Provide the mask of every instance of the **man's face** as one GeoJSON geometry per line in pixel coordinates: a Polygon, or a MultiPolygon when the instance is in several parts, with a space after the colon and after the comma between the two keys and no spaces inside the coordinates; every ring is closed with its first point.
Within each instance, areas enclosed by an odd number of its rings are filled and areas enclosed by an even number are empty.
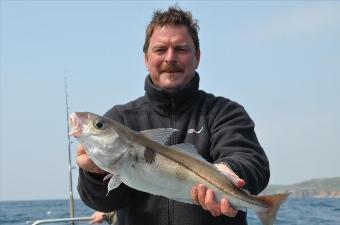
{"type": "Polygon", "coordinates": [[[183,87],[191,81],[199,64],[200,52],[196,52],[193,40],[192,39],[185,26],[179,26],[168,25],[161,27],[155,27],[155,28],[149,42],[149,46],[144,58],[145,58],[145,64],[150,74],[152,80],[155,85],[167,91],[172,92],[183,87]]]}

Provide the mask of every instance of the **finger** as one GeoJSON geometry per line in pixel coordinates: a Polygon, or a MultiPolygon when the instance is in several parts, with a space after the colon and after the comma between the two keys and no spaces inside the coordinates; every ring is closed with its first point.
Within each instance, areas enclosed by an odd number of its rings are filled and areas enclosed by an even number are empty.
{"type": "Polygon", "coordinates": [[[93,172],[93,170],[94,166],[92,161],[90,160],[86,154],[81,155],[77,156],[76,161],[77,165],[81,168],[89,172],[93,172]]]}
{"type": "Polygon", "coordinates": [[[203,184],[199,184],[198,189],[198,199],[199,203],[202,207],[203,209],[207,210],[205,203],[206,189],[207,189],[203,184]]]}
{"type": "Polygon", "coordinates": [[[78,145],[77,148],[76,152],[77,156],[81,155],[86,154],[86,152],[83,146],[82,145],[78,145]]]}
{"type": "Polygon", "coordinates": [[[229,217],[235,217],[237,213],[238,212],[234,209],[232,207],[229,202],[225,199],[221,199],[221,213],[229,217]]]}
{"type": "Polygon", "coordinates": [[[205,204],[207,208],[207,210],[209,210],[213,216],[217,216],[221,215],[221,209],[220,204],[218,204],[215,200],[214,193],[211,189],[207,189],[206,194],[205,200],[205,204]]]}
{"type": "Polygon", "coordinates": [[[106,172],[102,170],[95,164],[94,164],[92,160],[88,158],[89,157],[85,154],[84,154],[77,156],[76,161],[77,165],[84,170],[88,171],[89,172],[101,174],[107,173],[106,172]]]}
{"type": "Polygon", "coordinates": [[[96,218],[94,214],[93,216],[92,214],[91,219],[89,222],[90,224],[94,224],[96,222],[96,218]]]}
{"type": "Polygon", "coordinates": [[[86,169],[88,166],[90,160],[86,154],[82,154],[78,156],[77,155],[76,161],[77,165],[81,168],[86,169]]]}
{"type": "Polygon", "coordinates": [[[242,178],[241,180],[238,175],[227,165],[223,163],[217,163],[219,164],[215,164],[216,168],[222,173],[226,175],[229,180],[236,186],[240,188],[245,186],[245,182],[242,178]]]}
{"type": "Polygon", "coordinates": [[[89,172],[103,174],[106,172],[102,170],[98,167],[98,166],[94,164],[92,160],[88,157],[84,148],[82,145],[78,145],[77,148],[77,153],[76,162],[79,167],[89,172]]]}
{"type": "Polygon", "coordinates": [[[236,183],[235,185],[240,188],[244,187],[245,185],[245,180],[241,179],[239,179],[236,183]]]}
{"type": "Polygon", "coordinates": [[[238,175],[232,174],[227,174],[227,175],[229,179],[230,180],[231,180],[234,185],[240,188],[244,186],[245,185],[245,181],[237,176],[238,175]]]}
{"type": "Polygon", "coordinates": [[[193,202],[197,204],[199,204],[198,197],[198,185],[196,185],[192,188],[191,193],[191,197],[193,202]]]}

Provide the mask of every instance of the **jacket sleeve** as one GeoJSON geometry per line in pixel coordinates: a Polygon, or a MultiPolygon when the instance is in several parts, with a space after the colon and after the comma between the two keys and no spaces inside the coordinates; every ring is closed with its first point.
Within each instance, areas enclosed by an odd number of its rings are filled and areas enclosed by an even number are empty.
{"type": "Polygon", "coordinates": [[[221,98],[217,98],[218,99],[214,104],[208,118],[210,127],[211,143],[210,155],[215,163],[225,163],[241,178],[245,180],[246,184],[245,188],[253,194],[257,194],[263,190],[267,185],[270,177],[269,163],[265,153],[258,141],[254,130],[255,124],[241,105],[227,99],[221,98]]]}
{"type": "MultiPolygon", "coordinates": [[[[79,167],[78,187],[77,185],[78,192],[82,200],[86,205],[95,210],[103,212],[108,212],[119,209],[123,208],[128,205],[132,198],[133,194],[135,190],[127,186],[122,183],[119,187],[107,193],[107,187],[108,181],[103,181],[104,175],[90,173],[80,168],[79,167]]],[[[103,116],[105,116],[123,123],[119,111],[114,107],[103,116]]]]}

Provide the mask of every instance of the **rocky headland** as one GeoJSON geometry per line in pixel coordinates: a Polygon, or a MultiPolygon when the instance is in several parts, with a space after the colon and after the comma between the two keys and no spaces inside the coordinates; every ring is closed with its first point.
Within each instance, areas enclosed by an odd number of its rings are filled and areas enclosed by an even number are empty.
{"type": "Polygon", "coordinates": [[[335,178],[330,178],[314,179],[302,182],[289,185],[269,185],[261,194],[269,194],[285,192],[290,192],[292,197],[309,197],[332,198],[340,198],[340,177],[333,177],[335,178]]]}

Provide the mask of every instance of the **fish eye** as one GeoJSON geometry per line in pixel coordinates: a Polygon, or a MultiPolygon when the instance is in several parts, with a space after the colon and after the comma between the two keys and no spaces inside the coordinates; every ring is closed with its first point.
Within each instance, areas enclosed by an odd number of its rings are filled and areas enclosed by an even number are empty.
{"type": "Polygon", "coordinates": [[[104,129],[105,129],[105,127],[104,122],[100,120],[96,120],[94,123],[94,127],[101,130],[104,129]]]}

